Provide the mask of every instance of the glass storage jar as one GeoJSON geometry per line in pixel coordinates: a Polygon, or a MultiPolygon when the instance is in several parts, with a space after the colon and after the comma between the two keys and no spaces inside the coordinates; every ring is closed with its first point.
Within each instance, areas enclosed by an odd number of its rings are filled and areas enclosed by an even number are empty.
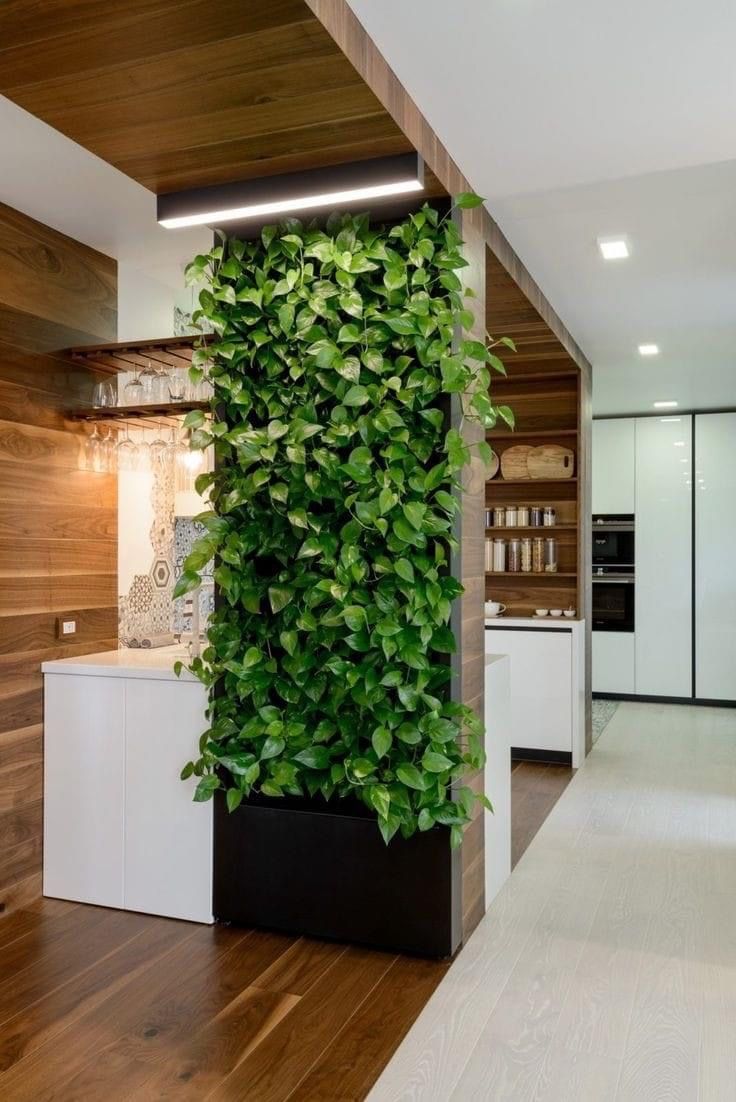
{"type": "Polygon", "coordinates": [[[534,538],[532,542],[532,570],[535,574],[544,572],[544,538],[534,538]]]}
{"type": "Polygon", "coordinates": [[[525,538],[521,540],[521,571],[527,573],[532,571],[532,542],[531,538],[525,538]]]}
{"type": "Polygon", "coordinates": [[[497,538],[493,542],[493,572],[505,572],[506,568],[506,560],[507,542],[505,539],[497,538]]]}
{"type": "Polygon", "coordinates": [[[515,573],[521,571],[521,541],[518,539],[510,539],[508,547],[508,571],[515,573]]]}
{"type": "Polygon", "coordinates": [[[546,538],[544,541],[544,568],[545,572],[556,573],[558,569],[558,556],[557,539],[553,538],[546,538]]]}

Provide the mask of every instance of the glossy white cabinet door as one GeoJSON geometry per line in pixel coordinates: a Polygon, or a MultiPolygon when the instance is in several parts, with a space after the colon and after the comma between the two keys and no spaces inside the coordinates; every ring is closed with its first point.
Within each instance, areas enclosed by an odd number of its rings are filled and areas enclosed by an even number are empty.
{"type": "Polygon", "coordinates": [[[123,907],[124,726],[125,706],[125,682],[115,678],[45,674],[44,765],[44,865],[43,888],[44,895],[114,907],[123,907]]]}
{"type": "Polygon", "coordinates": [[[691,550],[692,539],[691,518],[691,416],[675,418],[638,418],[636,424],[636,598],[635,602],[636,654],[636,693],[642,695],[689,697],[692,689],[691,648],[692,605],[691,550]]]}
{"type": "Polygon", "coordinates": [[[594,420],[592,430],[592,513],[597,514],[635,514],[635,487],[636,423],[634,418],[594,420]]]}
{"type": "Polygon", "coordinates": [[[635,633],[597,631],[593,630],[592,635],[592,690],[598,693],[635,694],[635,633]]]}
{"type": "Polygon", "coordinates": [[[486,630],[486,653],[507,654],[510,658],[511,714],[510,746],[519,748],[562,751],[568,753],[573,752],[573,661],[572,632],[563,630],[530,629],[520,630],[491,628],[486,630]]]}
{"type": "Polygon", "coordinates": [[[695,419],[696,602],[696,695],[703,699],[736,700],[736,568],[733,563],[736,544],[736,413],[698,415],[695,419]]]}
{"type": "Polygon", "coordinates": [[[199,683],[128,679],[126,683],[125,839],[124,905],[126,909],[202,922],[212,922],[212,803],[192,803],[196,777],[184,783],[178,777],[184,764],[198,755],[198,739],[207,726],[205,717],[206,689],[199,683]]]}

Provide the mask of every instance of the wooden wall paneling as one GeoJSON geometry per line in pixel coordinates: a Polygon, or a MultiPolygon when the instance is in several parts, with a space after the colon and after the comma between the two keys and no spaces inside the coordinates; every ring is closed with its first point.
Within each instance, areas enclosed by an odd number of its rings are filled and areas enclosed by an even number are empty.
{"type": "Polygon", "coordinates": [[[82,470],[84,428],[64,418],[65,408],[87,401],[95,376],[88,368],[52,352],[73,342],[109,340],[116,336],[116,267],[113,261],[0,204],[0,397],[0,908],[7,910],[28,904],[41,891],[43,697],[40,667],[43,660],[108,649],[117,645],[117,493],[115,477],[82,470]],[[73,641],[58,639],[57,620],[61,612],[79,624],[73,641]]]}
{"type": "MultiPolygon", "coordinates": [[[[471,463],[463,472],[461,502],[462,506],[456,530],[459,541],[459,551],[455,558],[454,570],[466,589],[454,612],[453,626],[459,645],[454,664],[454,696],[473,709],[479,718],[484,718],[484,663],[485,647],[483,614],[484,552],[485,466],[477,454],[473,454],[471,463]]],[[[462,849],[462,927],[464,940],[470,935],[485,911],[483,810],[478,805],[472,824],[466,829],[462,849]]],[[[474,309],[475,321],[470,336],[483,340],[485,329],[484,293],[485,245],[468,212],[456,211],[455,216],[464,244],[463,253],[468,263],[462,274],[464,286],[472,288],[476,297],[469,300],[469,306],[474,309]]],[[[484,439],[484,429],[462,419],[462,399],[457,398],[453,406],[453,423],[460,425],[468,445],[484,439]]],[[[468,778],[469,786],[482,793],[483,770],[468,778]]]]}
{"type": "Polygon", "coordinates": [[[581,372],[579,383],[578,485],[578,576],[577,607],[586,618],[585,635],[585,678],[587,687],[585,709],[586,755],[592,748],[592,694],[590,690],[592,685],[592,380],[589,372],[581,372]]]}

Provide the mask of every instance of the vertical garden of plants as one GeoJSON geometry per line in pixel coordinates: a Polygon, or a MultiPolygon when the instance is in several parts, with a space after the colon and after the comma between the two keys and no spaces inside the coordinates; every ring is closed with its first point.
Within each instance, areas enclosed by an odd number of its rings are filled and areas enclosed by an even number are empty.
{"type": "MultiPolygon", "coordinates": [[[[450,569],[461,471],[470,458],[460,425],[449,427],[450,397],[458,396],[463,416],[492,427],[499,416],[512,424],[511,410],[494,407],[488,394],[492,370],[504,371],[493,345],[512,342],[462,339],[477,307],[462,281],[462,245],[456,223],[427,205],[395,226],[372,227],[366,215],[332,215],[325,229],[290,222],[264,229],[258,241],[225,240],[193,261],[186,274],[191,282],[205,281],[198,314],[215,330],[192,359],[195,376],[207,363],[214,390],[211,416],[188,414],[193,447],[215,446],[215,471],[199,476],[197,489],[208,493],[212,510],[198,517],[206,529],[186,562],[176,593],[196,588],[199,572],[214,555],[220,597],[203,654],[191,668],[211,689],[210,727],[201,737],[199,758],[185,766],[182,777],[198,776],[195,799],[204,800],[223,787],[231,812],[253,791],[267,796],[358,797],[375,815],[384,840],[445,824],[458,845],[476,797],[461,779],[483,763],[481,732],[474,714],[450,698],[451,608],[463,588],[450,569]]],[[[478,197],[464,194],[456,205],[476,206],[478,197]]],[[[490,448],[483,443],[474,445],[487,460],[490,448]]]]}

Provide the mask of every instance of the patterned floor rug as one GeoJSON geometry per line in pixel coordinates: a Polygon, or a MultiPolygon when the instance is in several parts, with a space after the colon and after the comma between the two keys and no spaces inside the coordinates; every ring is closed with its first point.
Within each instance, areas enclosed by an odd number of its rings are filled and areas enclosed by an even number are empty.
{"type": "Polygon", "coordinates": [[[594,699],[592,702],[592,740],[595,744],[612,718],[618,708],[620,702],[616,700],[602,699],[594,699]]]}

